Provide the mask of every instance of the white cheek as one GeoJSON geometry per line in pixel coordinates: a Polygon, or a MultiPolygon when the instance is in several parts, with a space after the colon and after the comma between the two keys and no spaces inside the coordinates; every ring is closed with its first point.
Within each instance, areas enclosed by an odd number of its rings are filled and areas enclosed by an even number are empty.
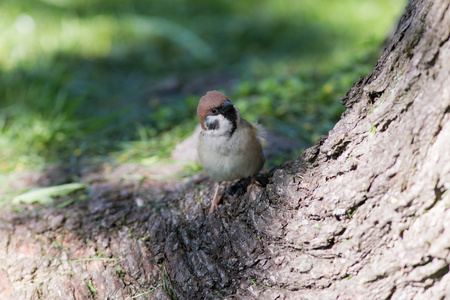
{"type": "Polygon", "coordinates": [[[205,124],[209,123],[213,123],[216,119],[219,125],[218,129],[204,131],[206,134],[211,135],[219,136],[228,134],[232,131],[233,127],[233,125],[231,121],[227,119],[222,115],[217,115],[211,116],[207,116],[205,120],[205,124]]]}

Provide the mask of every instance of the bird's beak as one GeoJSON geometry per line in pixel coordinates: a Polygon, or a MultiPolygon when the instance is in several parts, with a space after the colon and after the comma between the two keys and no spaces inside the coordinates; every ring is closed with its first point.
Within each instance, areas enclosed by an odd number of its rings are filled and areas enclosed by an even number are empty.
{"type": "Polygon", "coordinates": [[[233,104],[229,101],[228,100],[224,102],[223,105],[223,111],[227,111],[233,107],[233,104]]]}

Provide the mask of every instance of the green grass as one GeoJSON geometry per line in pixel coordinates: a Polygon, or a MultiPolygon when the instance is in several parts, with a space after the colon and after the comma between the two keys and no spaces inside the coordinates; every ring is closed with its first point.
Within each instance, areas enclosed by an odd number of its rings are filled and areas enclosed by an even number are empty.
{"type": "Polygon", "coordinates": [[[53,163],[74,161],[81,156],[96,157],[121,162],[138,162],[164,159],[179,141],[191,133],[197,122],[195,113],[198,100],[207,90],[231,88],[228,94],[248,120],[261,122],[265,127],[299,141],[303,146],[312,145],[319,135],[328,133],[344,110],[338,101],[357,78],[370,72],[380,53],[380,45],[394,26],[406,3],[402,1],[350,0],[229,1],[183,0],[164,1],[74,0],[17,0],[0,2],[0,174],[44,167],[53,163]],[[208,84],[207,78],[232,73],[232,85],[220,80],[208,84]],[[165,93],[152,91],[164,89],[164,82],[175,81],[175,87],[165,93]]]}

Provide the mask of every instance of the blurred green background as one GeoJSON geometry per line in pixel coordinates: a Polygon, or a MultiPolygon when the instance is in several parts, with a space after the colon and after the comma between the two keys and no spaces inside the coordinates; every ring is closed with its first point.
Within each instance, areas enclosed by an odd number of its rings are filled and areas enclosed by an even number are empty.
{"type": "MultiPolygon", "coordinates": [[[[146,163],[166,158],[178,142],[192,133],[196,123],[196,106],[201,95],[212,89],[224,90],[248,120],[260,122],[269,129],[299,143],[303,148],[314,143],[318,136],[327,133],[339,119],[343,109],[338,101],[357,79],[371,71],[382,50],[382,43],[395,28],[397,20],[406,5],[406,1],[379,0],[254,0],[242,1],[220,0],[128,0],[9,0],[0,3],[0,175],[31,169],[38,170],[55,163],[72,164],[83,158],[121,162],[146,163]]],[[[271,165],[282,162],[287,157],[281,156],[271,161],[271,165]]]]}

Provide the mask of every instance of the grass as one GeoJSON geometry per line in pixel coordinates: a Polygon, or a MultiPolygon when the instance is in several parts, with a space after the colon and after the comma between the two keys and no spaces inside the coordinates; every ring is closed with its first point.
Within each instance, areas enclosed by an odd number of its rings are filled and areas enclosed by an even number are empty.
{"type": "Polygon", "coordinates": [[[97,291],[92,283],[92,281],[88,281],[90,282],[85,282],[86,284],[93,296],[95,299],[97,296],[97,291]]]}
{"type": "Polygon", "coordinates": [[[131,297],[131,299],[140,298],[138,297],[144,296],[150,293],[155,291],[159,286],[160,285],[156,286],[144,292],[141,292],[131,297]]]}
{"type": "Polygon", "coordinates": [[[168,296],[172,299],[177,299],[174,289],[171,282],[170,277],[165,266],[165,264],[163,264],[162,275],[162,281],[163,289],[167,292],[168,296]]]}
{"type": "Polygon", "coordinates": [[[197,122],[195,112],[199,97],[212,88],[225,91],[248,120],[260,122],[268,128],[308,146],[334,126],[344,109],[338,101],[357,78],[370,72],[380,53],[380,45],[394,26],[405,5],[405,1],[346,0],[298,1],[252,0],[242,2],[194,0],[151,1],[87,0],[18,0],[0,2],[0,168],[0,177],[30,169],[42,169],[51,164],[63,162],[67,164],[77,163],[82,156],[118,162],[156,162],[166,159],[176,144],[191,133],[197,122]]]}

